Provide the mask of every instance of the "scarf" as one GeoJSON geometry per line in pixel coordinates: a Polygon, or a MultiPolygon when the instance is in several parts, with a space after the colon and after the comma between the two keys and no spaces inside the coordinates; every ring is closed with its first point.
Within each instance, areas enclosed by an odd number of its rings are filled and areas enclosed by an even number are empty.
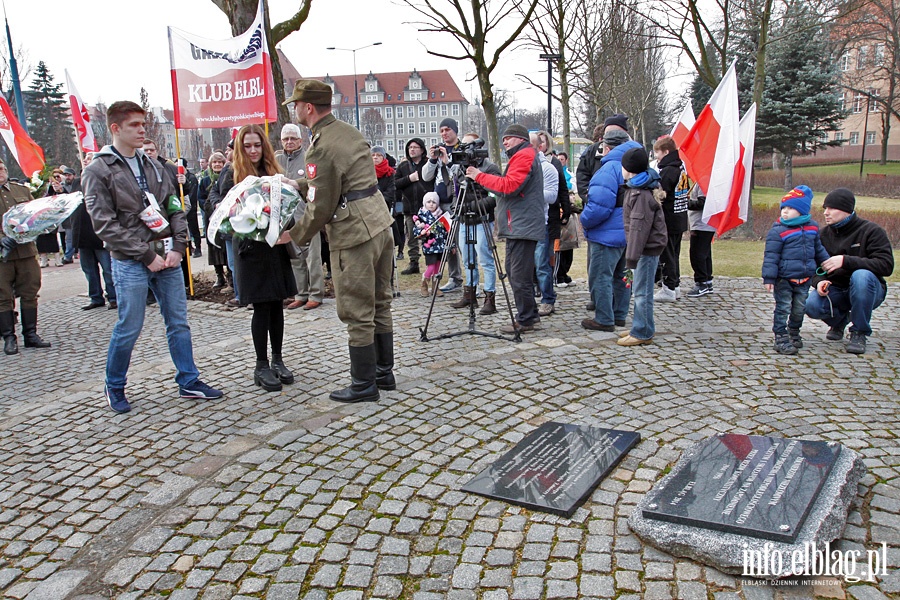
{"type": "Polygon", "coordinates": [[[635,188],[652,189],[658,187],[660,178],[657,172],[651,168],[646,171],[635,175],[625,183],[628,188],[635,188]]]}
{"type": "Polygon", "coordinates": [[[855,215],[855,211],[854,211],[844,219],[832,225],[832,227],[837,228],[843,227],[851,221],[855,215]]]}
{"type": "Polygon", "coordinates": [[[376,175],[378,179],[389,176],[393,176],[395,169],[391,166],[385,158],[382,162],[375,166],[376,175]]]}
{"type": "Polygon", "coordinates": [[[811,220],[811,215],[807,214],[808,215],[801,215],[797,217],[791,219],[787,219],[781,218],[779,219],[782,224],[788,227],[794,227],[806,224],[811,220]]]}

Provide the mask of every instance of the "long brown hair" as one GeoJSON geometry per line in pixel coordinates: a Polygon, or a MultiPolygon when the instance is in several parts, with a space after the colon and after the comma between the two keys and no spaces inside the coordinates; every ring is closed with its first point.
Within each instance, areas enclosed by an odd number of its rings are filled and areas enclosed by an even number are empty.
{"type": "Polygon", "coordinates": [[[235,184],[242,181],[249,175],[261,176],[269,176],[285,172],[276,161],[274,148],[266,135],[264,130],[261,126],[253,124],[241,127],[235,139],[233,159],[234,178],[235,184]],[[243,148],[244,139],[249,134],[257,134],[262,142],[262,155],[259,167],[251,163],[243,148]]]}

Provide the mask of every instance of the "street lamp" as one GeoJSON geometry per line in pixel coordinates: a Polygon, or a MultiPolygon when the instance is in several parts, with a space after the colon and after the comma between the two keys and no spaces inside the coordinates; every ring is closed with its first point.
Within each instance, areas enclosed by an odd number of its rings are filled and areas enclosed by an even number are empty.
{"type": "Polygon", "coordinates": [[[359,131],[360,129],[359,99],[356,64],[356,52],[360,50],[375,46],[381,45],[383,42],[376,42],[360,47],[351,49],[349,48],[327,47],[328,50],[347,51],[352,52],[353,56],[354,93],[355,99],[356,126],[359,131]]]}
{"type": "Polygon", "coordinates": [[[539,59],[547,61],[548,85],[547,93],[548,95],[548,117],[547,130],[552,136],[552,63],[561,60],[562,56],[561,54],[540,54],[539,59]]]}

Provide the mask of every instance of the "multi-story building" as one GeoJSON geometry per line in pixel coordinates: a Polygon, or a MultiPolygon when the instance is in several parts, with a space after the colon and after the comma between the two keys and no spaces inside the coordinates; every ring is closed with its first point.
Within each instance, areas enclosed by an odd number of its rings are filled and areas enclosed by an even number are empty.
{"type": "MultiPolygon", "coordinates": [[[[468,102],[447,70],[417,71],[372,74],[356,76],[359,96],[360,130],[371,144],[384,146],[389,153],[402,158],[406,142],[413,137],[423,138],[428,147],[440,143],[439,124],[444,118],[451,117],[460,124],[460,137],[465,133],[463,129],[468,118],[468,102]]],[[[334,115],[352,124],[356,124],[356,111],[354,97],[354,75],[329,76],[321,77],[313,77],[330,85],[334,91],[332,103],[334,115]]]]}

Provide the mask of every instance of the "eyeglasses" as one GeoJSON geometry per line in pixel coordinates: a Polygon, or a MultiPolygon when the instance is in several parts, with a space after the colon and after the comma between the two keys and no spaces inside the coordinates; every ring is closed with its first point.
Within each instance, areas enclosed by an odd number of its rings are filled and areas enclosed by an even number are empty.
{"type": "Polygon", "coordinates": [[[293,137],[285,137],[287,138],[282,138],[282,142],[291,141],[299,141],[300,139],[301,138],[293,137]]]}

